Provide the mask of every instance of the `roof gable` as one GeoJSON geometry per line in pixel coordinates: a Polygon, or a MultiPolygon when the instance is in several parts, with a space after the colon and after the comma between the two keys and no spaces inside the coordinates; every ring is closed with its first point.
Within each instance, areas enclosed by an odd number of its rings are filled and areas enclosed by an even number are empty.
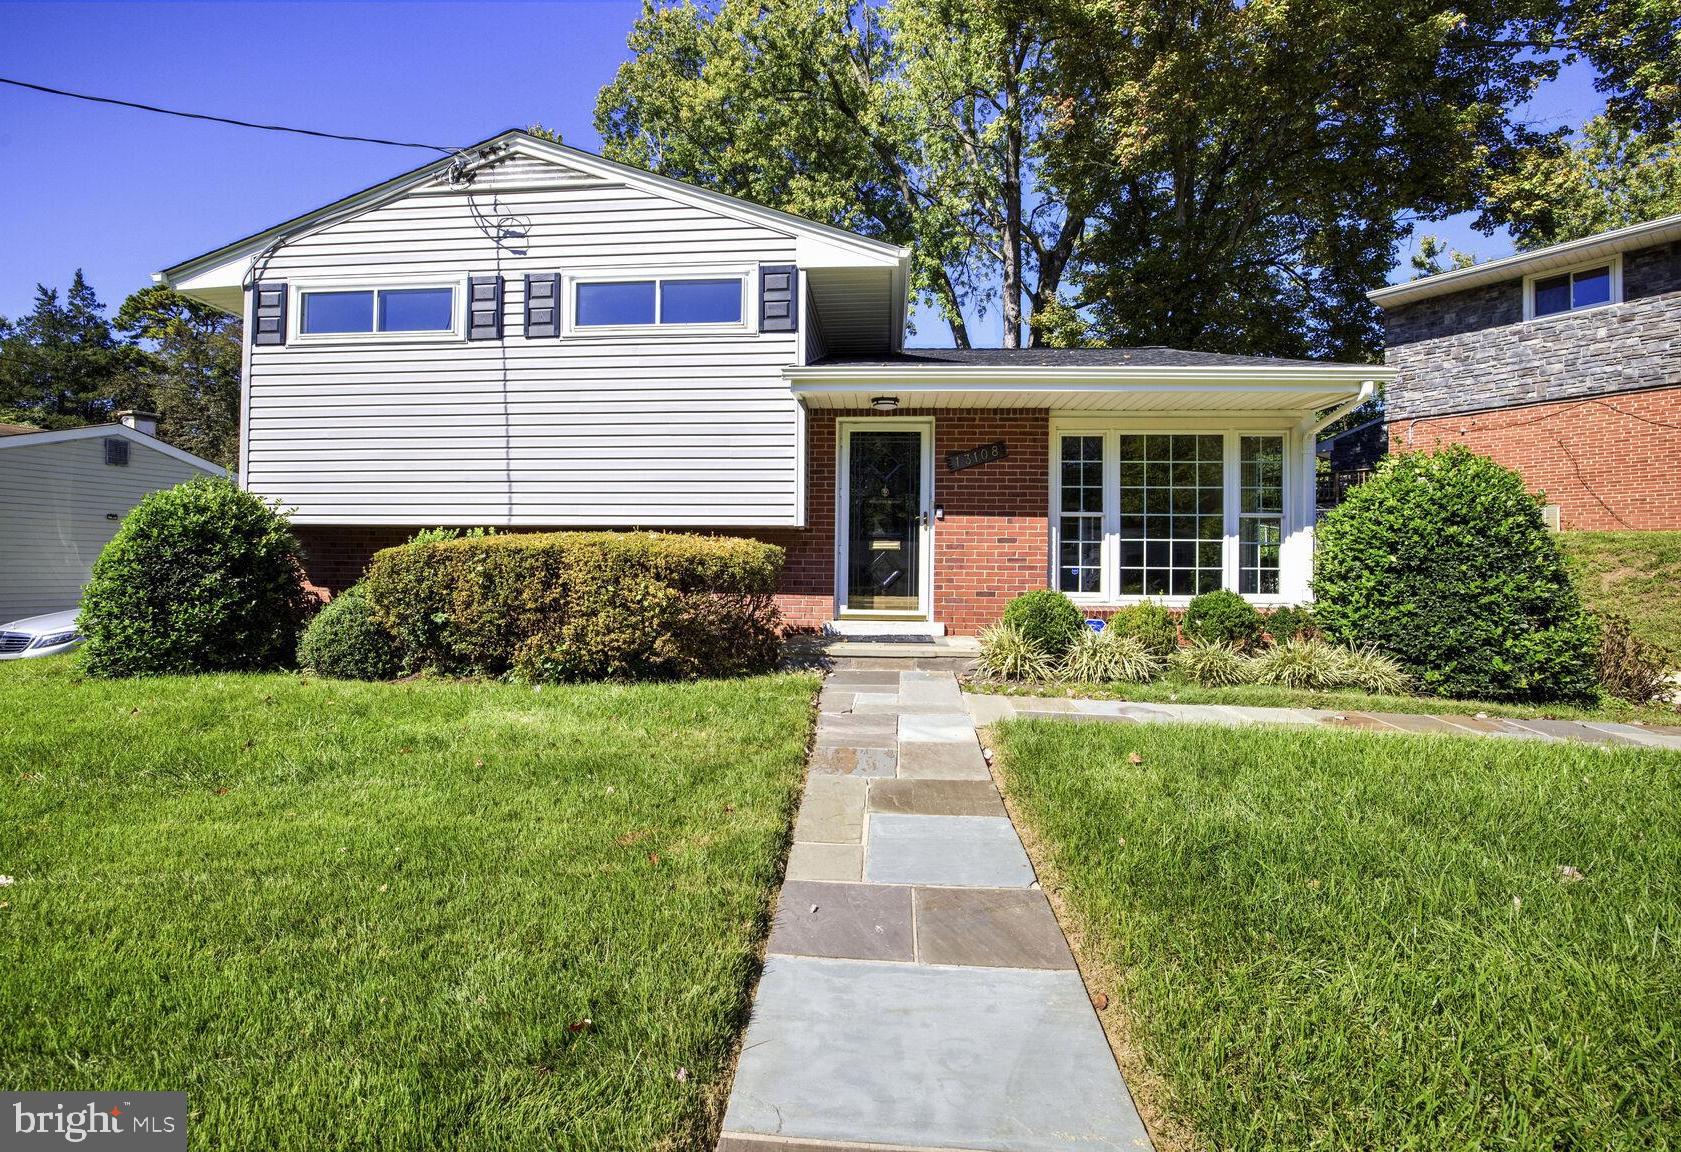
{"type": "Polygon", "coordinates": [[[95,438],[120,438],[152,451],[158,452],[213,475],[228,477],[228,470],[203,458],[121,424],[102,424],[62,430],[34,432],[0,437],[0,453],[5,450],[95,438]]]}

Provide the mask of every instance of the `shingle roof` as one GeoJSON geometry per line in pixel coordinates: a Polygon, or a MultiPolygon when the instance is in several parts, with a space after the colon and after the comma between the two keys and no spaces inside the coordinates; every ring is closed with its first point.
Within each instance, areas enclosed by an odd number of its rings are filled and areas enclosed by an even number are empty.
{"type": "Polygon", "coordinates": [[[1123,348],[1077,349],[1031,348],[910,348],[894,353],[828,356],[812,362],[813,367],[852,366],[908,367],[922,365],[993,367],[1130,367],[1155,368],[1204,367],[1294,368],[1313,367],[1350,367],[1332,362],[1188,351],[1155,346],[1123,348]]]}

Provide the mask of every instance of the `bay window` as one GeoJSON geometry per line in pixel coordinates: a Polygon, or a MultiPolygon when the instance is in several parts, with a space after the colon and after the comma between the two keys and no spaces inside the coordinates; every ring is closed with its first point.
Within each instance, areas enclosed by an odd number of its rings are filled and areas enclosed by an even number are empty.
{"type": "Polygon", "coordinates": [[[1223,588],[1258,597],[1280,596],[1285,528],[1286,435],[1279,433],[1223,432],[1147,432],[1120,428],[1059,430],[1054,443],[1056,587],[1091,602],[1138,597],[1189,597],[1223,588]]]}

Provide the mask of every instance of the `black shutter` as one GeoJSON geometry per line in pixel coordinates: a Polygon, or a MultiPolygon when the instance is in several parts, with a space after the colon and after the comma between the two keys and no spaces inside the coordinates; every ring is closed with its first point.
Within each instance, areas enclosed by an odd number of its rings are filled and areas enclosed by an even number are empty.
{"type": "Polygon", "coordinates": [[[278,281],[258,281],[253,288],[253,310],[251,332],[251,342],[255,345],[283,345],[286,341],[286,313],[288,293],[287,283],[278,281]]]}
{"type": "Polygon", "coordinates": [[[760,271],[760,330],[764,332],[793,332],[798,330],[798,308],[796,296],[798,282],[797,267],[784,265],[762,265],[760,271]]]}
{"type": "Polygon", "coordinates": [[[557,337],[560,333],[560,302],[559,293],[560,277],[558,273],[528,274],[525,278],[525,334],[526,338],[543,337],[557,337]]]}
{"type": "Polygon", "coordinates": [[[467,326],[467,339],[472,340],[489,340],[500,339],[502,335],[502,315],[503,293],[502,278],[498,276],[484,277],[470,277],[467,326]]]}

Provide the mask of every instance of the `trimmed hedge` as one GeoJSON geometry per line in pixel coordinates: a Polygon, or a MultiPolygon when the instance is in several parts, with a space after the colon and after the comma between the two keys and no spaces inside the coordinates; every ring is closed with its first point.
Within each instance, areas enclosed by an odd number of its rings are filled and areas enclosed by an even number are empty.
{"type": "Polygon", "coordinates": [[[1184,633],[1192,639],[1215,644],[1224,644],[1243,649],[1259,643],[1264,629],[1264,621],[1258,610],[1240,595],[1228,590],[1217,590],[1195,596],[1188,605],[1183,620],[1184,633]]]}
{"type": "Polygon", "coordinates": [[[1062,592],[1050,589],[1038,589],[1017,595],[1005,606],[1001,622],[1014,628],[1028,641],[1037,645],[1049,656],[1059,660],[1086,626],[1083,612],[1062,592]]]}
{"type": "Polygon", "coordinates": [[[229,671],[261,671],[290,666],[312,601],[303,591],[299,544],[283,514],[224,478],[200,477],[146,496],[133,508],[95,562],[82,598],[79,626],[87,639],[82,652],[89,674],[111,677],[229,671]]]}
{"type": "Polygon", "coordinates": [[[395,636],[407,667],[452,673],[512,675],[533,682],[614,679],[667,679],[737,675],[771,669],[780,655],[780,618],[773,601],[784,559],[783,549],[753,540],[663,533],[563,532],[424,540],[382,550],[374,558],[363,583],[376,619],[395,636]]]}
{"type": "Polygon", "coordinates": [[[1330,638],[1355,646],[1372,646],[1394,657],[1424,692],[1457,697],[1531,701],[1590,698],[1596,694],[1597,624],[1582,608],[1536,500],[1515,473],[1458,445],[1434,454],[1409,453],[1389,458],[1374,478],[1356,488],[1319,525],[1314,582],[1316,623],[1330,638]]]}
{"type": "Polygon", "coordinates": [[[321,676],[339,679],[377,681],[393,679],[400,669],[401,660],[394,637],[375,617],[362,586],[358,584],[335,596],[311,621],[299,642],[298,659],[300,666],[321,676]]]}

